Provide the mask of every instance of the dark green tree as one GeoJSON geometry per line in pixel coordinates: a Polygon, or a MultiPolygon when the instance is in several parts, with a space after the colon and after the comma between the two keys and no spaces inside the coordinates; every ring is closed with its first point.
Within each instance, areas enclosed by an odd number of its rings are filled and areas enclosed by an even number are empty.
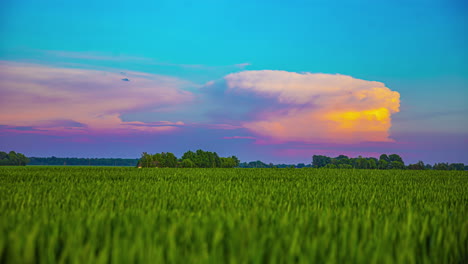
{"type": "Polygon", "coordinates": [[[382,154],[379,159],[379,163],[381,160],[385,160],[388,164],[390,162],[390,158],[385,154],[382,154]]]}
{"type": "Polygon", "coordinates": [[[401,170],[405,169],[405,166],[402,162],[398,161],[392,161],[391,163],[390,161],[389,168],[392,169],[397,169],[401,170]]]}
{"type": "Polygon", "coordinates": [[[156,167],[156,165],[153,159],[153,155],[151,155],[145,152],[143,152],[141,157],[139,161],[137,166],[140,167],[145,167],[147,168],[152,167],[156,167]]]}
{"type": "Polygon", "coordinates": [[[29,160],[26,156],[21,153],[16,153],[15,151],[11,151],[7,154],[6,152],[1,151],[0,154],[0,165],[7,166],[24,166],[28,164],[29,160]]]}
{"type": "Polygon", "coordinates": [[[465,167],[464,163],[453,163],[449,165],[449,170],[457,170],[462,171],[466,168],[465,167]]]}
{"type": "Polygon", "coordinates": [[[194,163],[189,159],[183,159],[180,164],[180,167],[185,168],[194,168],[196,167],[195,163],[194,163]]]}
{"type": "Polygon", "coordinates": [[[221,167],[224,168],[233,168],[238,166],[237,162],[236,161],[236,160],[231,157],[226,158],[222,157],[220,158],[221,162],[221,167]]]}
{"type": "Polygon", "coordinates": [[[333,169],[336,169],[338,167],[334,164],[328,163],[330,164],[328,164],[321,168],[333,169]]]}
{"type": "Polygon", "coordinates": [[[312,164],[314,168],[318,168],[325,167],[326,165],[331,163],[331,158],[326,156],[320,155],[313,155],[312,160],[312,164]]]}
{"type": "Polygon", "coordinates": [[[395,154],[390,154],[392,155],[389,155],[390,162],[396,161],[400,162],[404,164],[403,160],[399,155],[395,154]]]}
{"type": "Polygon", "coordinates": [[[11,165],[18,165],[18,166],[20,165],[20,161],[18,156],[17,156],[16,152],[12,151],[10,151],[8,155],[8,160],[9,160],[11,165]]]}
{"type": "Polygon", "coordinates": [[[356,159],[356,163],[355,168],[360,169],[368,169],[368,160],[360,156],[356,159]]]}
{"type": "Polygon", "coordinates": [[[177,163],[177,158],[173,153],[167,152],[164,156],[165,163],[165,167],[173,168],[177,167],[178,161],[177,163]]]}
{"type": "Polygon", "coordinates": [[[238,167],[240,163],[240,161],[237,157],[233,155],[233,156],[230,157],[234,160],[234,161],[236,165],[234,166],[237,167],[238,167]]]}
{"type": "Polygon", "coordinates": [[[343,164],[347,164],[351,165],[351,161],[348,156],[342,155],[337,156],[339,157],[333,158],[337,161],[337,165],[343,164]]]}
{"type": "Polygon", "coordinates": [[[377,164],[376,159],[372,158],[368,159],[368,168],[371,169],[377,169],[377,164]]]}
{"type": "Polygon", "coordinates": [[[433,169],[436,170],[448,170],[449,168],[449,167],[448,163],[436,163],[435,165],[434,163],[433,169]]]}
{"type": "Polygon", "coordinates": [[[389,165],[389,161],[388,163],[385,159],[380,159],[378,163],[378,169],[385,170],[383,169],[388,169],[389,165]]]}
{"type": "Polygon", "coordinates": [[[425,170],[426,168],[426,167],[423,161],[419,161],[415,164],[409,164],[407,168],[410,170],[425,170]]]}

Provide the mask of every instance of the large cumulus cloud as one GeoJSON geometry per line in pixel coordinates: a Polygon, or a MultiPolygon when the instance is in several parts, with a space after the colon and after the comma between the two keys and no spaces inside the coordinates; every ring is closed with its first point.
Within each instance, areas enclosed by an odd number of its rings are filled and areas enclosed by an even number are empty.
{"type": "Polygon", "coordinates": [[[230,74],[223,78],[227,87],[226,95],[236,97],[242,96],[258,98],[261,102],[268,98],[269,104],[262,103],[260,107],[254,107],[249,119],[242,122],[242,126],[260,136],[275,141],[325,142],[349,143],[356,143],[370,141],[390,142],[389,131],[391,124],[391,115],[399,111],[400,99],[399,93],[391,90],[380,82],[361,80],[346,75],[332,74],[299,73],[282,71],[264,70],[260,71],[246,71],[230,74]]]}

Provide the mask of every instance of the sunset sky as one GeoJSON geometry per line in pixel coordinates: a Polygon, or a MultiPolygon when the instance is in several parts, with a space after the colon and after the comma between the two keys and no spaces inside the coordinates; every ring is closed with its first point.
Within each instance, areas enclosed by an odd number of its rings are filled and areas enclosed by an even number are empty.
{"type": "Polygon", "coordinates": [[[241,161],[259,160],[276,163],[310,163],[312,155],[378,156],[382,153],[399,153],[406,162],[468,162],[468,3],[460,0],[416,1],[262,1],[241,0],[233,1],[95,1],[8,0],[0,2],[0,151],[17,151],[29,156],[138,158],[142,152],[172,152],[178,156],[189,150],[201,149],[218,152],[221,156],[237,155],[241,161]]]}

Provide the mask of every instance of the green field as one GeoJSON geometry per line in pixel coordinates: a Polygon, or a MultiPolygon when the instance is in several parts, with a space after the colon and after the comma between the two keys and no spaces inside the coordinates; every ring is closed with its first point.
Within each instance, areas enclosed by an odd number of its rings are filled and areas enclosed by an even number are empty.
{"type": "Polygon", "coordinates": [[[468,173],[453,171],[401,171],[301,169],[155,169],[80,167],[0,167],[0,263],[468,263],[468,173]]]}

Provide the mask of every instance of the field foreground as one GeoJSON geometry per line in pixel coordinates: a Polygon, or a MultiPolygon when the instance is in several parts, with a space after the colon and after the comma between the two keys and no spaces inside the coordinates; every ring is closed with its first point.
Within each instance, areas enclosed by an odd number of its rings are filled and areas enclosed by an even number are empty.
{"type": "Polygon", "coordinates": [[[0,263],[332,263],[468,263],[468,173],[452,171],[387,171],[365,170],[285,169],[146,169],[90,167],[0,167],[0,263]]]}

